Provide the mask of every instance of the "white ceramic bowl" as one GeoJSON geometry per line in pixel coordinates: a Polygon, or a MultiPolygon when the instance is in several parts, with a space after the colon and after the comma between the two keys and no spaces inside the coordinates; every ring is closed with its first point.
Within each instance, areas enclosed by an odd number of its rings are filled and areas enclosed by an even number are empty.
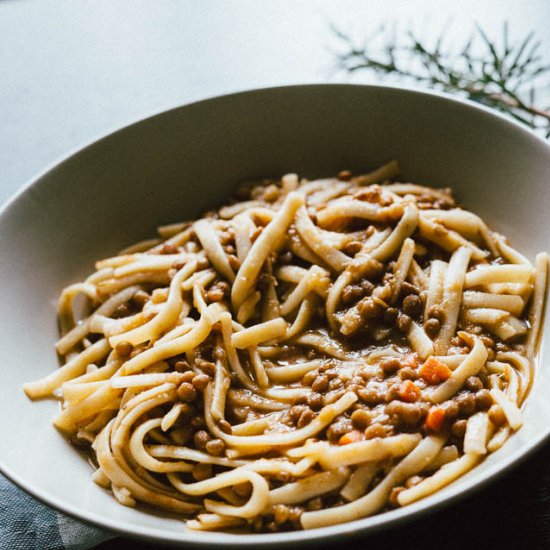
{"type": "MultiPolygon", "coordinates": [[[[206,545],[282,545],[332,539],[389,526],[430,510],[483,484],[535,449],[550,434],[550,369],[540,368],[525,409],[525,425],[505,446],[464,477],[437,494],[408,507],[350,523],[311,531],[255,535],[188,532],[181,521],[122,506],[90,480],[91,466],[50,424],[58,405],[53,401],[30,402],[21,390],[22,383],[42,376],[58,367],[53,345],[57,334],[55,311],[56,300],[63,286],[79,280],[93,269],[94,260],[115,253],[118,249],[153,234],[157,225],[195,216],[208,207],[219,205],[240,180],[294,171],[308,177],[331,175],[346,167],[359,173],[394,158],[399,160],[405,180],[453,188],[463,204],[486,219],[492,227],[508,236],[516,247],[532,257],[539,251],[550,251],[550,225],[547,210],[550,199],[550,147],[531,132],[479,106],[440,95],[377,86],[317,85],[258,90],[212,99],[165,112],[132,125],[102,139],[72,155],[42,174],[5,206],[0,215],[0,288],[2,381],[0,387],[0,470],[24,489],[57,508],[85,520],[135,536],[206,545]]],[[[543,339],[542,358],[548,350],[548,338],[543,339]]]]}

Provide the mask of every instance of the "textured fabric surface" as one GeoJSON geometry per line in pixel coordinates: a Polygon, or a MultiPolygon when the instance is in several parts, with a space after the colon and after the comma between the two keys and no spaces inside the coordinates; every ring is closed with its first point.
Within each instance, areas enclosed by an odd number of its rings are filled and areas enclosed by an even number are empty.
{"type": "Polygon", "coordinates": [[[22,491],[0,474],[0,549],[12,550],[83,550],[93,547],[115,536],[113,534],[83,523],[58,512],[44,505],[22,491]]]}

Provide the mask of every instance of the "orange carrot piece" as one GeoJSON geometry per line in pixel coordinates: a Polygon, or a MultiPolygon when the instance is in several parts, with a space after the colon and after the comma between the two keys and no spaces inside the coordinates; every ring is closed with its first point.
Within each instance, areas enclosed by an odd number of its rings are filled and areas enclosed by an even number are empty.
{"type": "Polygon", "coordinates": [[[441,407],[432,407],[428,412],[425,423],[427,429],[435,433],[439,433],[442,429],[446,414],[444,409],[441,407]]]}
{"type": "Polygon", "coordinates": [[[421,390],[410,380],[405,380],[400,386],[398,393],[401,400],[408,402],[413,402],[417,401],[421,394],[421,390]]]}
{"type": "Polygon", "coordinates": [[[363,435],[360,431],[356,430],[353,430],[349,432],[340,437],[339,441],[338,442],[339,445],[345,445],[361,441],[364,439],[363,435]]]}
{"type": "Polygon", "coordinates": [[[436,385],[448,379],[452,373],[451,369],[444,363],[432,356],[430,356],[418,370],[418,374],[430,385],[436,385]]]}

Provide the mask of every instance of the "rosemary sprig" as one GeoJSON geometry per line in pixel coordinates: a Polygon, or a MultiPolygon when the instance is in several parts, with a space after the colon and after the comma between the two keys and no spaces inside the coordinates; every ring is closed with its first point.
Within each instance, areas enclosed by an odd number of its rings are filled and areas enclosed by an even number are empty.
{"type": "Polygon", "coordinates": [[[337,53],[337,69],[352,73],[367,71],[382,76],[392,76],[423,84],[433,88],[459,94],[503,112],[550,138],[550,106],[543,108],[535,105],[535,87],[550,71],[550,65],[543,64],[539,53],[540,43],[532,32],[515,45],[510,43],[508,24],[504,23],[502,39],[498,43],[492,40],[482,28],[477,26],[466,43],[461,48],[446,48],[446,31],[441,34],[433,46],[426,45],[412,30],[398,35],[394,26],[382,26],[369,36],[362,47],[357,47],[349,35],[333,27],[333,31],[346,48],[342,53],[337,53]]]}

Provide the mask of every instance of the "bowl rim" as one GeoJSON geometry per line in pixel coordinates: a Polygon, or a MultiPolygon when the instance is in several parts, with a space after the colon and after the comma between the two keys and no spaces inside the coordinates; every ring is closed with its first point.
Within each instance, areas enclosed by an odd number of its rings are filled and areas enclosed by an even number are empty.
{"type": "MultiPolygon", "coordinates": [[[[166,532],[161,529],[127,524],[123,521],[103,516],[94,512],[81,510],[64,503],[62,499],[51,495],[27,482],[3,463],[0,456],[0,472],[19,487],[43,503],[77,519],[125,536],[172,544],[187,544],[195,546],[218,544],[226,547],[263,545],[273,547],[291,543],[304,545],[332,541],[345,535],[352,537],[369,535],[384,529],[404,523],[457,502],[496,480],[528,458],[550,438],[550,426],[510,455],[490,466],[483,479],[468,479],[458,484],[454,484],[408,506],[357,520],[316,529],[277,533],[248,534],[242,535],[223,532],[189,531],[182,528],[181,533],[166,532]],[[441,498],[441,492],[445,490],[445,498],[441,498]]],[[[520,123],[491,108],[448,93],[414,86],[349,83],[315,83],[263,87],[210,96],[206,98],[177,105],[150,113],[83,142],[61,155],[25,183],[0,206],[0,217],[16,205],[17,201],[51,172],[64,163],[109,138],[158,117],[166,116],[175,111],[213,102],[225,101],[237,96],[269,94],[287,90],[348,89],[366,89],[406,96],[430,96],[446,103],[456,104],[497,119],[550,151],[550,144],[532,130],[520,123]]]]}

